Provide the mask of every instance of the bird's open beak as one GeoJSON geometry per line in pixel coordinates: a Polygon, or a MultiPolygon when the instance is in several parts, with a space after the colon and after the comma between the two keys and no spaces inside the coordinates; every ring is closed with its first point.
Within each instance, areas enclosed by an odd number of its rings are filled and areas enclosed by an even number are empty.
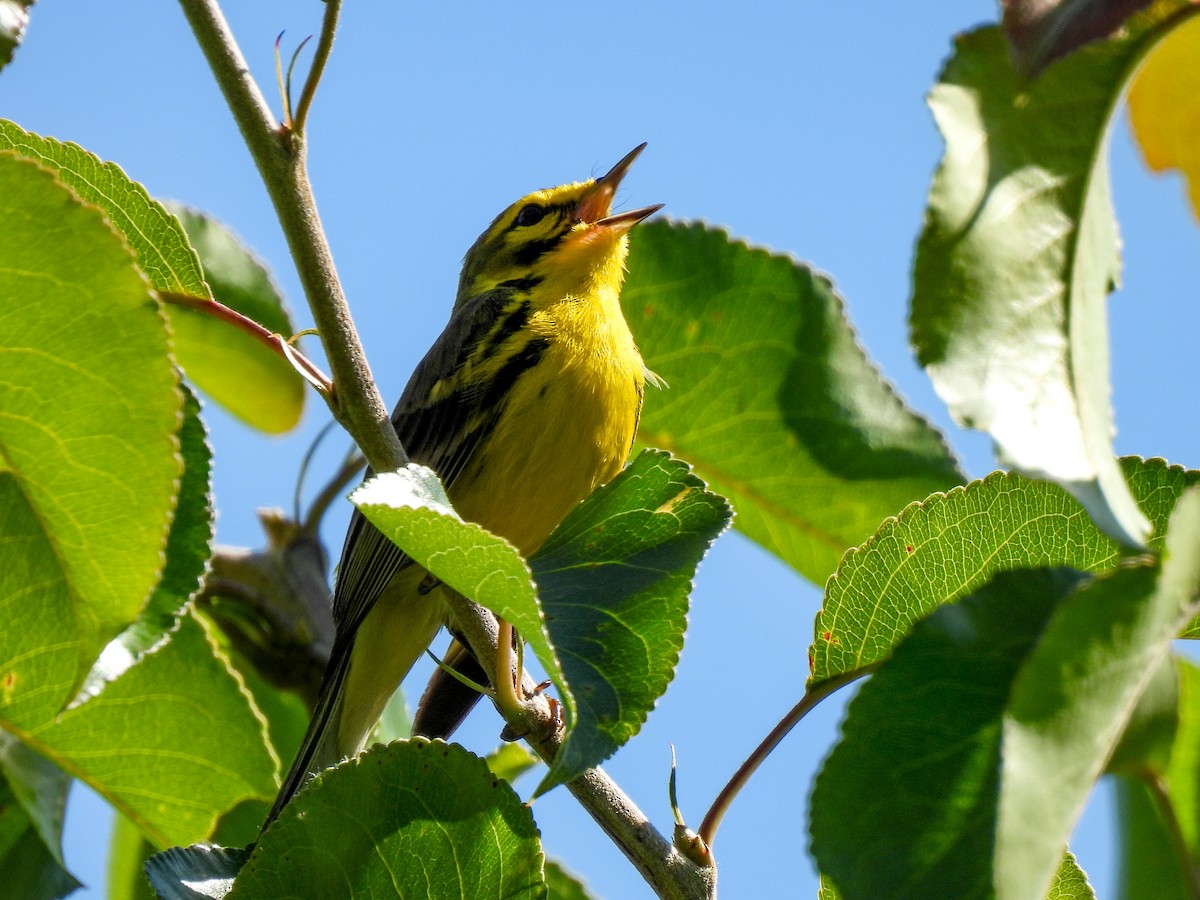
{"type": "Polygon", "coordinates": [[[664,204],[658,204],[609,216],[611,204],[620,182],[634,161],[646,147],[646,143],[642,143],[626,155],[606,174],[595,182],[579,202],[576,208],[575,217],[577,221],[622,231],[626,231],[642,220],[661,209],[664,204]]]}

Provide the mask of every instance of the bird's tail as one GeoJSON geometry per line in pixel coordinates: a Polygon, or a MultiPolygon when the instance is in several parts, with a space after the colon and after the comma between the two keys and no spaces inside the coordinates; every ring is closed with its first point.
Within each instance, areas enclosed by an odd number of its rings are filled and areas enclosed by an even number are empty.
{"type": "Polygon", "coordinates": [[[348,629],[336,639],[306,735],[262,828],[266,829],[310,776],[360,751],[386,704],[412,666],[433,640],[444,619],[444,606],[437,590],[423,593],[419,587],[426,574],[416,566],[409,566],[393,578],[357,628],[348,629]]]}
{"type": "Polygon", "coordinates": [[[304,784],[310,775],[337,764],[341,758],[338,745],[338,725],[344,700],[344,692],[353,646],[353,637],[349,641],[339,642],[335,645],[328,664],[311,720],[303,740],[262,827],[263,832],[276,819],[286,804],[304,784]]]}

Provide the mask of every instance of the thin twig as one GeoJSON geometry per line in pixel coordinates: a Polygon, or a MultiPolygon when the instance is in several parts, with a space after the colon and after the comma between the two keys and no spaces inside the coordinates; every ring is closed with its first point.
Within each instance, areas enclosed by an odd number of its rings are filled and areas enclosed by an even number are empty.
{"type": "Polygon", "coordinates": [[[336,31],[342,0],[325,0],[325,13],[318,43],[314,55],[313,62],[301,93],[291,125],[294,131],[303,136],[308,113],[311,106],[320,80],[331,51],[336,31]]]}
{"type": "Polygon", "coordinates": [[[815,689],[809,690],[772,730],[739,768],[719,794],[706,814],[698,831],[698,836],[711,852],[716,832],[723,817],[738,794],[759,767],[796,724],[821,701],[842,687],[869,673],[873,667],[868,667],[835,676],[817,685],[815,689]]]}
{"type": "MultiPolygon", "coordinates": [[[[263,179],[289,246],[332,371],[334,392],[327,400],[335,417],[346,428],[377,473],[397,469],[408,462],[372,376],[344,295],[320,220],[307,174],[302,133],[278,127],[215,0],[179,0],[263,179]]],[[[332,38],[325,30],[318,48],[318,71],[324,64],[332,38]]],[[[305,89],[309,97],[316,90],[312,75],[305,89]]],[[[329,8],[338,4],[327,4],[326,25],[331,23],[329,8]]]]}
{"type": "Polygon", "coordinates": [[[301,527],[303,531],[315,534],[326,510],[342,493],[364,467],[365,461],[361,455],[356,452],[348,457],[310,505],[301,527]]]}

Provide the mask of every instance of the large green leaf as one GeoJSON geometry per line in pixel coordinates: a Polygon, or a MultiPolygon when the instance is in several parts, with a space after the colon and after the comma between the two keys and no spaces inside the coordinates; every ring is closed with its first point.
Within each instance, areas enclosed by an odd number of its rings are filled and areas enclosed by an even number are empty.
{"type": "Polygon", "coordinates": [[[1200,592],[1200,491],[1191,491],[1176,504],[1163,561],[1143,559],[1111,571],[1076,589],[1085,575],[1067,569],[1002,572],[958,605],[943,607],[919,623],[851,703],[841,740],[819,775],[812,803],[813,850],[822,871],[830,875],[847,900],[859,897],[990,896],[1017,898],[1042,897],[1053,882],[1066,840],[1091,787],[1118,745],[1139,697],[1165,659],[1174,636],[1200,592]]]}
{"type": "Polygon", "coordinates": [[[492,775],[484,761],[458,746],[418,739],[373,748],[350,762],[313,779],[263,835],[228,898],[320,897],[326,899],[394,896],[475,898],[544,897],[546,888],[542,876],[543,856],[533,816],[509,786],[492,775]]]}
{"type": "Polygon", "coordinates": [[[1105,531],[1130,546],[1140,546],[1149,533],[1113,458],[1105,298],[1119,276],[1118,238],[1109,190],[1106,145],[1110,115],[1135,64],[1159,34],[1154,26],[1187,4],[1180,0],[1155,5],[1152,13],[1134,17],[1117,38],[1088,47],[1055,65],[1030,87],[1016,75],[999,27],[988,27],[957,38],[956,51],[930,95],[930,104],[947,146],[933,182],[914,267],[911,330],[918,356],[958,422],[991,433],[1004,457],[1023,472],[1058,481],[1079,498],[1105,531]]]}
{"type": "MultiPolygon", "coordinates": [[[[862,546],[848,553],[827,585],[823,606],[814,623],[810,685],[881,662],[919,617],[976,589],[997,571],[1023,567],[1068,566],[1093,573],[1113,567],[1120,558],[1120,547],[1098,529],[1079,503],[1054,484],[1029,480],[1017,474],[995,472],[982,480],[913,505],[886,523],[862,546]]],[[[1159,547],[1165,523],[1179,496],[1198,474],[1168,466],[1161,460],[1143,461],[1131,458],[1123,461],[1124,471],[1144,510],[1159,530],[1151,541],[1159,547]]]]}
{"type": "Polygon", "coordinates": [[[1000,751],[1004,764],[998,808],[995,868],[998,897],[1015,899],[1033,896],[1053,875],[1058,856],[1084,806],[1089,791],[1115,749],[1141,695],[1167,657],[1171,643],[1184,621],[1195,613],[1195,602],[1200,596],[1200,489],[1191,489],[1180,498],[1171,517],[1161,567],[1146,565],[1118,569],[1062,603],[1014,682],[1005,710],[1000,751]]]}
{"type": "Polygon", "coordinates": [[[529,567],[511,544],[473,523],[463,521],[452,508],[437,477],[426,467],[411,465],[398,471],[375,476],[350,495],[357,508],[383,533],[441,582],[512,623],[531,648],[558,690],[567,729],[573,727],[576,715],[575,701],[549,637],[529,567]]]}
{"type": "Polygon", "coordinates": [[[271,798],[277,786],[279,761],[269,748],[263,720],[240,683],[193,615],[182,617],[176,631],[163,645],[145,655],[95,697],[20,736],[41,753],[87,783],[139,827],[151,842],[161,847],[209,838],[220,816],[247,798],[271,798]]]}
{"type": "Polygon", "coordinates": [[[428,471],[417,466],[373,478],[351,496],[357,507],[386,535],[444,583],[514,624],[560,691],[568,737],[539,792],[571,778],[602,761],[636,733],[673,676],[686,624],[687,597],[695,567],[712,541],[728,524],[730,513],[725,500],[707,491],[685,464],[661,452],[645,452],[608,485],[595,492],[564,521],[527,565],[507,542],[456,516],[428,471]]]}
{"type": "Polygon", "coordinates": [[[70,699],[103,646],[138,616],[159,579],[181,471],[177,434],[183,402],[164,320],[124,243],[96,208],[82,203],[47,170],[9,153],[0,151],[0,425],[0,620],[0,724],[31,730],[48,723],[70,699]]]}
{"type": "Polygon", "coordinates": [[[103,686],[121,674],[138,658],[158,643],[174,625],[187,603],[199,589],[208,564],[213,536],[214,514],[211,499],[211,452],[198,401],[186,385],[181,385],[185,399],[179,438],[184,469],[178,485],[178,497],[165,548],[165,562],[161,578],[139,618],[106,647],[87,677],[76,703],[100,692],[103,686]]]}
{"type": "Polygon", "coordinates": [[[882,897],[904,898],[989,896],[991,892],[995,810],[1000,783],[1000,737],[1004,707],[1013,680],[1060,600],[1079,583],[1077,573],[1040,570],[1001,573],[957,606],[942,608],[917,624],[892,657],[860,690],[848,708],[840,740],[817,777],[810,812],[812,851],[821,872],[830,877],[845,900],[882,897]]]}
{"type": "MultiPolygon", "coordinates": [[[[203,374],[204,388],[236,416],[268,433],[280,434],[297,425],[304,406],[305,384],[288,362],[245,333],[199,311],[186,308],[169,307],[173,325],[180,334],[176,342],[186,344],[183,365],[189,376],[194,370],[203,374]]],[[[172,203],[167,207],[181,223],[202,262],[204,275],[215,299],[285,338],[296,331],[283,299],[263,264],[228,229],[207,215],[172,203]]]]}
{"type": "Polygon", "coordinates": [[[738,514],[736,527],[816,583],[822,583],[847,548],[859,544],[887,516],[933,491],[948,489],[964,480],[939,434],[924,420],[910,411],[865,355],[845,315],[843,303],[828,278],[790,258],[754,248],[703,225],[653,222],[641,225],[633,236],[622,306],[649,367],[668,382],[667,389],[648,389],[638,440],[641,445],[666,449],[689,461],[713,490],[729,498],[738,514]]]}
{"type": "Polygon", "coordinates": [[[552,642],[579,707],[579,722],[560,750],[538,792],[571,779],[603,761],[636,734],[673,677],[686,627],[691,578],[708,547],[727,526],[733,514],[724,498],[709,492],[686,464],[662,452],[645,451],[611,483],[599,489],[570,515],[530,559],[552,642]]]}
{"type": "MultiPolygon", "coordinates": [[[[1069,850],[1065,852],[1055,879],[1046,895],[1046,900],[1096,900],[1096,896],[1086,876],[1074,856],[1069,850]]],[[[842,900],[841,896],[829,879],[821,875],[818,893],[818,900],[842,900]]]]}
{"type": "MultiPolygon", "coordinates": [[[[105,162],[78,146],[27,132],[13,123],[0,118],[0,150],[8,149],[53,171],[80,198],[99,207],[128,244],[153,290],[207,300],[211,296],[201,264],[180,222],[113,162],[105,162]]],[[[167,303],[166,311],[171,323],[176,358],[194,383],[245,422],[272,433],[287,430],[299,419],[304,395],[298,375],[270,349],[205,313],[167,303]]],[[[246,268],[243,257],[249,254],[196,228],[214,270],[214,288],[223,288],[216,298],[252,318],[270,309],[266,324],[288,335],[292,330],[281,301],[246,268]]]]}

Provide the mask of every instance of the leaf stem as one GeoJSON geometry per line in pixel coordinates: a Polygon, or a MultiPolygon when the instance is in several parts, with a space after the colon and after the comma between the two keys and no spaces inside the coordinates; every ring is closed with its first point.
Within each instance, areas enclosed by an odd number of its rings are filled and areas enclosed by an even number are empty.
{"type": "Polygon", "coordinates": [[[514,629],[510,623],[501,618],[497,620],[498,628],[496,650],[494,655],[495,663],[494,685],[497,706],[507,723],[514,724],[523,718],[524,705],[518,695],[515,682],[523,674],[518,668],[514,675],[513,658],[513,649],[514,629]]]}
{"type": "Polygon", "coordinates": [[[800,700],[770,732],[739,768],[718,795],[705,816],[698,831],[699,838],[711,851],[717,829],[733,801],[760,766],[796,724],[823,700],[844,686],[869,673],[875,667],[869,667],[837,675],[818,684],[815,689],[808,690],[800,700]]]}
{"type": "MultiPolygon", "coordinates": [[[[302,132],[277,127],[269,107],[251,73],[216,0],[178,0],[264,181],[291,252],[332,371],[334,392],[326,399],[336,419],[348,430],[376,472],[392,471],[408,462],[373,379],[347,304],[319,217],[307,173],[302,132]]],[[[313,72],[322,71],[332,40],[329,30],[336,21],[337,0],[329,0],[313,72]]],[[[301,103],[310,102],[316,85],[311,72],[301,103]]]]}
{"type": "Polygon", "coordinates": [[[158,297],[164,302],[206,314],[232,325],[270,348],[286,361],[324,397],[329,397],[333,390],[333,385],[328,376],[280,335],[270,331],[257,322],[213,299],[159,290],[158,297]]]}

